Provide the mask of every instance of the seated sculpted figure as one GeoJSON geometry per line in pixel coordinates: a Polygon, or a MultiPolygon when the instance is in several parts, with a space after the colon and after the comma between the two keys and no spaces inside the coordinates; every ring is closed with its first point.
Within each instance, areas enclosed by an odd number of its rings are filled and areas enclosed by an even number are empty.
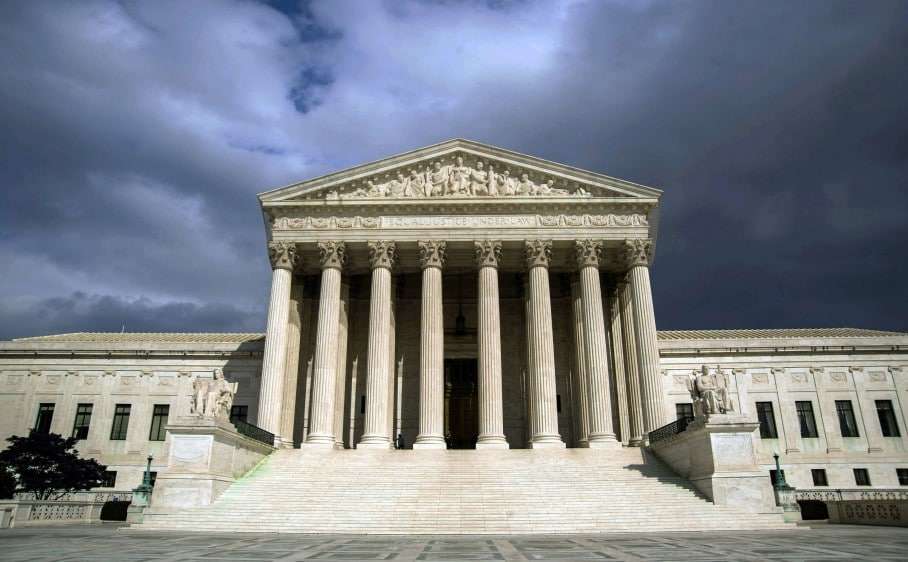
{"type": "Polygon", "coordinates": [[[718,368],[712,373],[707,365],[702,365],[700,375],[692,376],[688,383],[688,388],[693,399],[695,416],[702,417],[714,414],[724,414],[734,410],[726,385],[724,376],[718,368]]]}
{"type": "Polygon", "coordinates": [[[191,398],[190,413],[201,417],[227,419],[238,387],[238,383],[231,383],[225,380],[222,369],[215,369],[212,379],[196,378],[193,384],[193,393],[191,398]]]}

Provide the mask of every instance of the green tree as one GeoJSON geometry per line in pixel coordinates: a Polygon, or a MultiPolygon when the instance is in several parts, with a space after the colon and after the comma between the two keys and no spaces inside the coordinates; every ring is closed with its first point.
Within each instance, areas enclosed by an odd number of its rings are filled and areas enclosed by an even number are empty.
{"type": "Polygon", "coordinates": [[[0,499],[9,499],[13,498],[16,488],[16,481],[12,473],[6,465],[0,463],[0,499]]]}
{"type": "Polygon", "coordinates": [[[106,468],[93,459],[81,459],[75,449],[77,440],[73,438],[64,438],[57,434],[31,431],[28,437],[13,436],[7,439],[10,444],[4,451],[0,452],[0,466],[4,466],[15,478],[16,492],[33,494],[36,499],[42,500],[59,498],[70,492],[89,489],[101,485],[106,468]]]}

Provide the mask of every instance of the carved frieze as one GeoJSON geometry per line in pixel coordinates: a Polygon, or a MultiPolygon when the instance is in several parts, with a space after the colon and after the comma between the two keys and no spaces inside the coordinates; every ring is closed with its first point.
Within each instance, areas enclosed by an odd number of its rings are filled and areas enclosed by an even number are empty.
{"type": "MultiPolygon", "coordinates": [[[[530,169],[514,167],[465,153],[458,153],[436,159],[354,180],[325,193],[325,199],[435,198],[512,197],[592,197],[591,190],[601,189],[530,169]]],[[[323,193],[312,193],[306,198],[321,197],[323,193]]]]}
{"type": "Polygon", "coordinates": [[[487,267],[498,267],[501,254],[502,245],[500,241],[483,240],[485,241],[474,241],[474,248],[476,264],[478,268],[487,267]]]}
{"type": "Polygon", "coordinates": [[[531,240],[525,242],[525,254],[527,269],[539,266],[544,267],[548,267],[551,260],[552,252],[552,242],[549,240],[531,240]]]}
{"type": "Polygon", "coordinates": [[[445,215],[360,217],[362,216],[346,217],[280,217],[275,219],[273,226],[275,230],[389,229],[424,228],[518,228],[561,227],[567,226],[612,228],[617,227],[648,227],[648,221],[645,214],[631,213],[630,214],[576,215],[445,215]]]}
{"type": "Polygon", "coordinates": [[[336,269],[343,269],[346,259],[346,247],[344,242],[336,241],[324,241],[318,242],[318,246],[320,257],[320,264],[323,269],[333,268],[336,269]]]}
{"type": "Polygon", "coordinates": [[[443,268],[446,260],[446,241],[418,241],[419,255],[421,268],[434,267],[443,268]]]}
{"type": "Polygon", "coordinates": [[[370,241],[368,244],[369,258],[372,269],[379,268],[391,269],[395,263],[396,257],[396,244],[392,241],[370,241]]]}
{"type": "Polygon", "coordinates": [[[576,240],[574,247],[574,256],[578,269],[586,267],[593,267],[598,268],[602,261],[602,257],[603,245],[601,241],[591,240],[576,240]]]}

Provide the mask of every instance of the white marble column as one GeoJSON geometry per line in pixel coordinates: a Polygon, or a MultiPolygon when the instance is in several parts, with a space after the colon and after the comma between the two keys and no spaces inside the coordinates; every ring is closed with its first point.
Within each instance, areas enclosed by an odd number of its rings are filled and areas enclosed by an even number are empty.
{"type": "Polygon", "coordinates": [[[357,446],[360,449],[391,449],[392,443],[389,434],[390,385],[392,380],[393,359],[390,354],[392,285],[391,272],[396,256],[396,244],[391,241],[368,242],[372,276],[370,303],[366,390],[366,407],[364,425],[364,432],[357,446]]]}
{"type": "Polygon", "coordinates": [[[283,447],[288,438],[292,443],[292,436],[283,436],[281,425],[284,381],[288,341],[288,325],[292,279],[292,272],[298,264],[299,258],[295,244],[284,242],[270,242],[268,246],[270,259],[273,271],[263,359],[257,423],[259,427],[275,434],[275,444],[283,447]]]}
{"type": "Polygon", "coordinates": [[[498,271],[501,249],[501,241],[476,241],[474,245],[478,271],[478,352],[479,434],[476,449],[505,449],[509,448],[503,429],[502,376],[498,271]]]}
{"type": "Polygon", "coordinates": [[[602,258],[602,241],[578,240],[575,244],[575,256],[581,287],[581,304],[583,319],[584,348],[587,377],[589,412],[589,435],[588,446],[594,448],[618,446],[612,422],[610,380],[608,366],[607,345],[599,271],[602,258]]]}
{"type": "Polygon", "coordinates": [[[625,247],[629,269],[628,278],[633,304],[632,308],[636,340],[643,422],[644,439],[647,433],[662,426],[666,421],[665,400],[659,363],[659,354],[649,274],[649,262],[651,258],[652,241],[638,240],[625,240],[625,247]]]}
{"type": "Polygon", "coordinates": [[[620,429],[620,441],[625,445],[629,444],[629,408],[627,392],[627,380],[624,355],[623,334],[620,311],[621,307],[618,288],[613,285],[607,289],[609,308],[609,342],[612,353],[615,388],[615,395],[617,403],[619,425],[620,429]]]}
{"type": "Polygon", "coordinates": [[[331,448],[335,447],[334,425],[338,335],[342,271],[346,257],[346,248],[343,242],[318,242],[322,270],[320,295],[310,411],[310,428],[306,438],[306,445],[331,448]]]}
{"type": "Polygon", "coordinates": [[[576,407],[577,427],[577,434],[576,446],[582,448],[588,447],[589,433],[589,400],[588,385],[583,328],[583,312],[580,282],[579,278],[572,280],[571,287],[574,351],[574,384],[576,397],[573,403],[576,407]]]}
{"type": "Polygon", "coordinates": [[[629,420],[628,429],[628,441],[630,446],[640,446],[643,441],[643,423],[642,404],[640,392],[640,375],[638,364],[636,337],[636,331],[634,327],[632,290],[626,282],[618,283],[620,310],[627,389],[628,413],[629,420]]]}
{"type": "Polygon", "coordinates": [[[291,289],[288,322],[288,341],[285,368],[281,422],[281,434],[284,440],[284,445],[290,448],[293,444],[296,406],[296,400],[299,372],[299,364],[302,332],[303,284],[301,278],[297,277],[293,282],[291,289]]]}
{"type": "Polygon", "coordinates": [[[421,319],[420,332],[419,410],[419,434],[413,446],[414,449],[445,449],[444,429],[444,357],[442,281],[442,272],[446,258],[446,243],[442,241],[418,241],[422,272],[421,319]]]}
{"type": "Polygon", "coordinates": [[[529,278],[528,329],[529,338],[528,347],[531,384],[529,397],[534,420],[530,448],[564,448],[558,429],[556,377],[554,361],[554,349],[548,267],[551,259],[551,241],[545,240],[525,241],[525,252],[529,278]]]}
{"type": "Polygon", "coordinates": [[[337,361],[335,391],[335,404],[334,424],[335,446],[340,449],[344,449],[344,410],[346,394],[347,368],[347,357],[348,341],[350,332],[349,325],[349,283],[343,281],[341,284],[338,320],[337,353],[337,361]]]}

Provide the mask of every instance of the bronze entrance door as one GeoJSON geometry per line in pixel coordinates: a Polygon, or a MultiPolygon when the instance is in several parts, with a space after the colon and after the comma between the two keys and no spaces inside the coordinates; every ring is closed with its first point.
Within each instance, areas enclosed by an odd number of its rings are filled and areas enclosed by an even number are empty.
{"type": "Polygon", "coordinates": [[[477,359],[446,359],[444,363],[445,373],[445,438],[449,449],[474,449],[478,436],[478,400],[477,377],[477,359]]]}

